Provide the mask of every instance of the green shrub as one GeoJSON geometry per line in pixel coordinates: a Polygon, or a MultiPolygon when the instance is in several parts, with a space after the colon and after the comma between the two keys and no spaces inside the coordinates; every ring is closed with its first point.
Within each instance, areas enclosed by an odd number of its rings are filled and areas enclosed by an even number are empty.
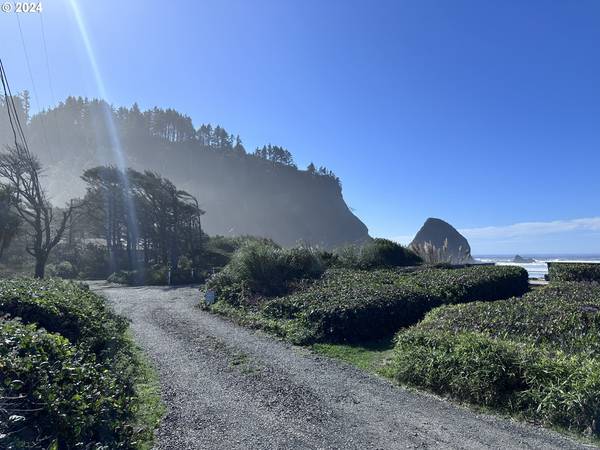
{"type": "Polygon", "coordinates": [[[96,448],[131,448],[134,431],[128,424],[132,417],[134,398],[132,385],[120,378],[69,343],[67,339],[15,320],[0,320],[0,422],[0,448],[48,448],[52,443],[58,448],[91,448],[91,443],[96,448]]]}
{"type": "Polygon", "coordinates": [[[254,295],[270,296],[285,294],[293,283],[303,279],[317,278],[323,274],[325,267],[317,252],[308,248],[302,248],[284,249],[274,244],[266,242],[248,242],[236,251],[228,265],[208,282],[208,286],[216,291],[220,298],[233,304],[238,304],[243,297],[254,295]]]}
{"type": "MultiPolygon", "coordinates": [[[[132,286],[151,285],[167,285],[169,281],[168,267],[156,265],[148,269],[127,271],[123,270],[111,274],[107,279],[108,282],[132,286]]],[[[190,284],[203,282],[206,277],[206,273],[198,270],[186,269],[178,269],[171,269],[170,285],[175,285],[190,284]]]]}
{"type": "Polygon", "coordinates": [[[548,262],[548,275],[550,282],[567,282],[571,281],[576,282],[600,282],[600,263],[575,263],[553,262],[548,262]]]}
{"type": "Polygon", "coordinates": [[[427,311],[442,304],[469,302],[477,299],[489,301],[514,295],[522,295],[528,288],[527,271],[517,267],[497,267],[487,266],[458,269],[430,269],[403,274],[387,269],[368,271],[341,269],[331,269],[319,280],[288,296],[267,300],[259,308],[265,317],[294,321],[305,330],[302,338],[311,341],[338,341],[377,338],[392,334],[400,328],[418,322],[427,311]]]}
{"type": "Polygon", "coordinates": [[[62,278],[65,279],[72,279],[77,277],[77,272],[71,263],[67,261],[63,261],[55,265],[47,265],[46,271],[49,276],[62,278]]]}
{"type": "Polygon", "coordinates": [[[5,314],[21,318],[24,323],[36,323],[50,332],[59,333],[74,344],[85,346],[90,351],[101,357],[113,354],[120,345],[119,338],[128,326],[126,320],[114,314],[106,305],[103,299],[89,290],[82,289],[78,284],[54,279],[38,280],[24,278],[0,280],[0,315],[5,314]]]}
{"type": "Polygon", "coordinates": [[[533,291],[522,297],[486,303],[480,302],[439,307],[430,312],[420,323],[398,335],[393,370],[398,381],[426,388],[474,403],[496,407],[531,417],[544,423],[558,425],[580,431],[590,429],[596,434],[600,412],[600,285],[596,283],[564,282],[533,291]]]}
{"type": "Polygon", "coordinates": [[[84,279],[104,279],[108,276],[109,260],[108,251],[105,245],[100,245],[91,242],[85,243],[75,241],[71,244],[63,243],[58,244],[50,255],[47,271],[48,275],[69,279],[77,278],[84,279]],[[67,263],[71,266],[66,265],[63,263],[67,263]]]}
{"type": "Polygon", "coordinates": [[[585,353],[593,357],[600,357],[600,285],[593,283],[567,282],[532,291],[521,298],[515,298],[488,303],[475,302],[467,304],[441,307],[430,312],[418,326],[420,330],[450,332],[467,331],[480,332],[495,338],[504,338],[557,348],[567,353],[585,353]]]}
{"type": "Polygon", "coordinates": [[[600,361],[579,355],[567,355],[559,351],[550,352],[539,346],[492,338],[480,333],[461,332],[457,334],[443,331],[421,330],[418,326],[398,334],[392,365],[396,379],[401,383],[426,388],[440,394],[446,394],[458,399],[525,415],[541,423],[556,425],[580,431],[589,430],[598,433],[596,420],[600,417],[600,361]]]}
{"type": "Polygon", "coordinates": [[[385,268],[417,265],[422,262],[421,258],[410,250],[392,241],[380,238],[376,238],[362,246],[351,246],[344,248],[339,251],[338,266],[347,268],[364,269],[385,268]]]}

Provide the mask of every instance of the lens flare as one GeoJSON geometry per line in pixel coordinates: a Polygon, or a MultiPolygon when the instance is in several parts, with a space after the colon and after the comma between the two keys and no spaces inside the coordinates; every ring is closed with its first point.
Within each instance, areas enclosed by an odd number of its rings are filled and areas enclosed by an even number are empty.
{"type": "MultiPolygon", "coordinates": [[[[111,107],[108,102],[108,96],[105,86],[89,36],[85,22],[76,0],[68,0],[72,10],[91,66],[97,88],[103,103],[104,114],[110,142],[110,149],[117,167],[124,175],[122,182],[125,187],[125,192],[129,192],[129,181],[126,175],[127,171],[125,156],[117,130],[113,116],[113,112],[111,107]]],[[[130,228],[133,232],[131,241],[135,244],[139,235],[138,230],[137,214],[134,201],[130,195],[126,195],[124,202],[129,214],[130,228]]],[[[137,257],[134,257],[132,261],[133,268],[137,268],[138,264],[137,257]]],[[[134,247],[134,254],[136,250],[134,247]]]]}

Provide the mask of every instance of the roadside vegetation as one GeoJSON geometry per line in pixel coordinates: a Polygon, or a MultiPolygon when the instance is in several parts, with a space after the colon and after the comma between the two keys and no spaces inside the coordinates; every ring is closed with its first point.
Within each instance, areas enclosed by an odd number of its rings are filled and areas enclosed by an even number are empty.
{"type": "Polygon", "coordinates": [[[433,310],[417,325],[398,334],[392,365],[393,376],[398,382],[424,388],[464,401],[516,414],[544,424],[599,435],[600,397],[600,288],[598,284],[570,282],[562,283],[533,291],[523,297],[488,303],[477,302],[463,305],[444,306],[433,310]]]}
{"type": "Polygon", "coordinates": [[[215,312],[233,317],[246,324],[271,330],[296,343],[360,341],[391,336],[402,327],[416,323],[427,312],[436,306],[478,300],[495,300],[525,293],[528,289],[527,274],[523,269],[512,267],[477,267],[444,269],[421,267],[402,267],[414,263],[416,257],[397,244],[384,243],[380,240],[372,244],[374,250],[358,253],[367,256],[368,261],[379,260],[380,267],[369,264],[370,270],[356,269],[357,264],[353,258],[351,268],[344,267],[345,258],[321,253],[308,249],[281,249],[261,242],[242,247],[224,270],[209,281],[208,287],[215,290],[218,302],[210,308],[215,312]],[[390,257],[394,245],[398,256],[390,257]]]}
{"type": "Polygon", "coordinates": [[[575,282],[579,281],[588,282],[600,282],[600,264],[596,263],[552,262],[547,264],[549,269],[548,278],[551,283],[568,281],[575,282]]]}
{"type": "MultiPolygon", "coordinates": [[[[484,266],[462,267],[422,265],[414,254],[398,245],[393,258],[388,253],[394,244],[378,240],[367,250],[354,248],[333,254],[307,249],[282,249],[267,243],[255,242],[238,250],[224,270],[209,281],[208,288],[215,290],[217,302],[204,307],[248,326],[265,329],[297,344],[308,345],[317,353],[343,360],[372,373],[390,378],[400,384],[422,388],[457,400],[561,429],[598,436],[600,429],[600,284],[587,282],[566,282],[555,279],[549,286],[529,291],[526,270],[511,266],[484,266]],[[368,261],[378,262],[360,262],[363,254],[368,261]]],[[[589,268],[575,267],[568,273],[576,279],[589,272],[589,268]]]]}
{"type": "Polygon", "coordinates": [[[12,279],[0,281],[0,366],[0,447],[9,449],[30,448],[107,448],[137,449],[150,448],[154,430],[162,413],[156,382],[152,371],[127,333],[127,322],[109,309],[102,298],[76,283],[57,280],[12,279]]]}

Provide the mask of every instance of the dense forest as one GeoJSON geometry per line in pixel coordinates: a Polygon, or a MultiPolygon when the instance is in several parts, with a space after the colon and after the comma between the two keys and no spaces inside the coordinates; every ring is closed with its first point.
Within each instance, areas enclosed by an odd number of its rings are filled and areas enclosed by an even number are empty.
{"type": "MultiPolygon", "coordinates": [[[[89,184],[81,177],[85,171],[98,166],[118,166],[129,167],[142,173],[149,171],[158,173],[197,199],[199,208],[206,213],[202,218],[202,230],[208,234],[229,236],[248,235],[268,237],[284,245],[293,245],[300,242],[330,248],[369,240],[367,228],[350,210],[343,200],[340,180],[329,169],[311,164],[304,170],[297,168],[290,150],[271,144],[250,151],[245,148],[240,137],[231,134],[222,127],[205,124],[195,128],[190,117],[171,109],[154,108],[143,112],[135,103],[131,108],[116,108],[100,100],[70,97],[53,108],[31,116],[29,94],[25,92],[16,97],[15,102],[25,128],[31,151],[38,156],[44,168],[44,183],[54,204],[61,205],[73,198],[83,197],[89,184]]],[[[8,121],[0,119],[0,144],[11,144],[13,136],[8,121]]]]}

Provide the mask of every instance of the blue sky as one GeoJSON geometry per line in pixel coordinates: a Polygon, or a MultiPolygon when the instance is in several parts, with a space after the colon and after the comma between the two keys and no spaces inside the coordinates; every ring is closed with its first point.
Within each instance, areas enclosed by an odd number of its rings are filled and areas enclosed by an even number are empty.
{"type": "MultiPolygon", "coordinates": [[[[475,253],[600,253],[600,150],[600,2],[593,0],[565,1],[370,1],[314,0],[228,1],[78,0],[109,101],[117,105],[173,107],[191,116],[196,125],[206,122],[218,123],[241,135],[248,149],[270,142],[290,148],[301,167],[313,161],[333,169],[342,179],[346,202],[369,227],[371,234],[407,240],[429,216],[444,218],[469,236],[475,253]]],[[[51,77],[47,75],[39,15],[19,15],[38,98],[33,107],[46,107],[68,95],[100,96],[90,62],[68,0],[45,0],[43,14],[51,77]]],[[[32,89],[15,15],[0,13],[0,51],[14,90],[32,89]]]]}

